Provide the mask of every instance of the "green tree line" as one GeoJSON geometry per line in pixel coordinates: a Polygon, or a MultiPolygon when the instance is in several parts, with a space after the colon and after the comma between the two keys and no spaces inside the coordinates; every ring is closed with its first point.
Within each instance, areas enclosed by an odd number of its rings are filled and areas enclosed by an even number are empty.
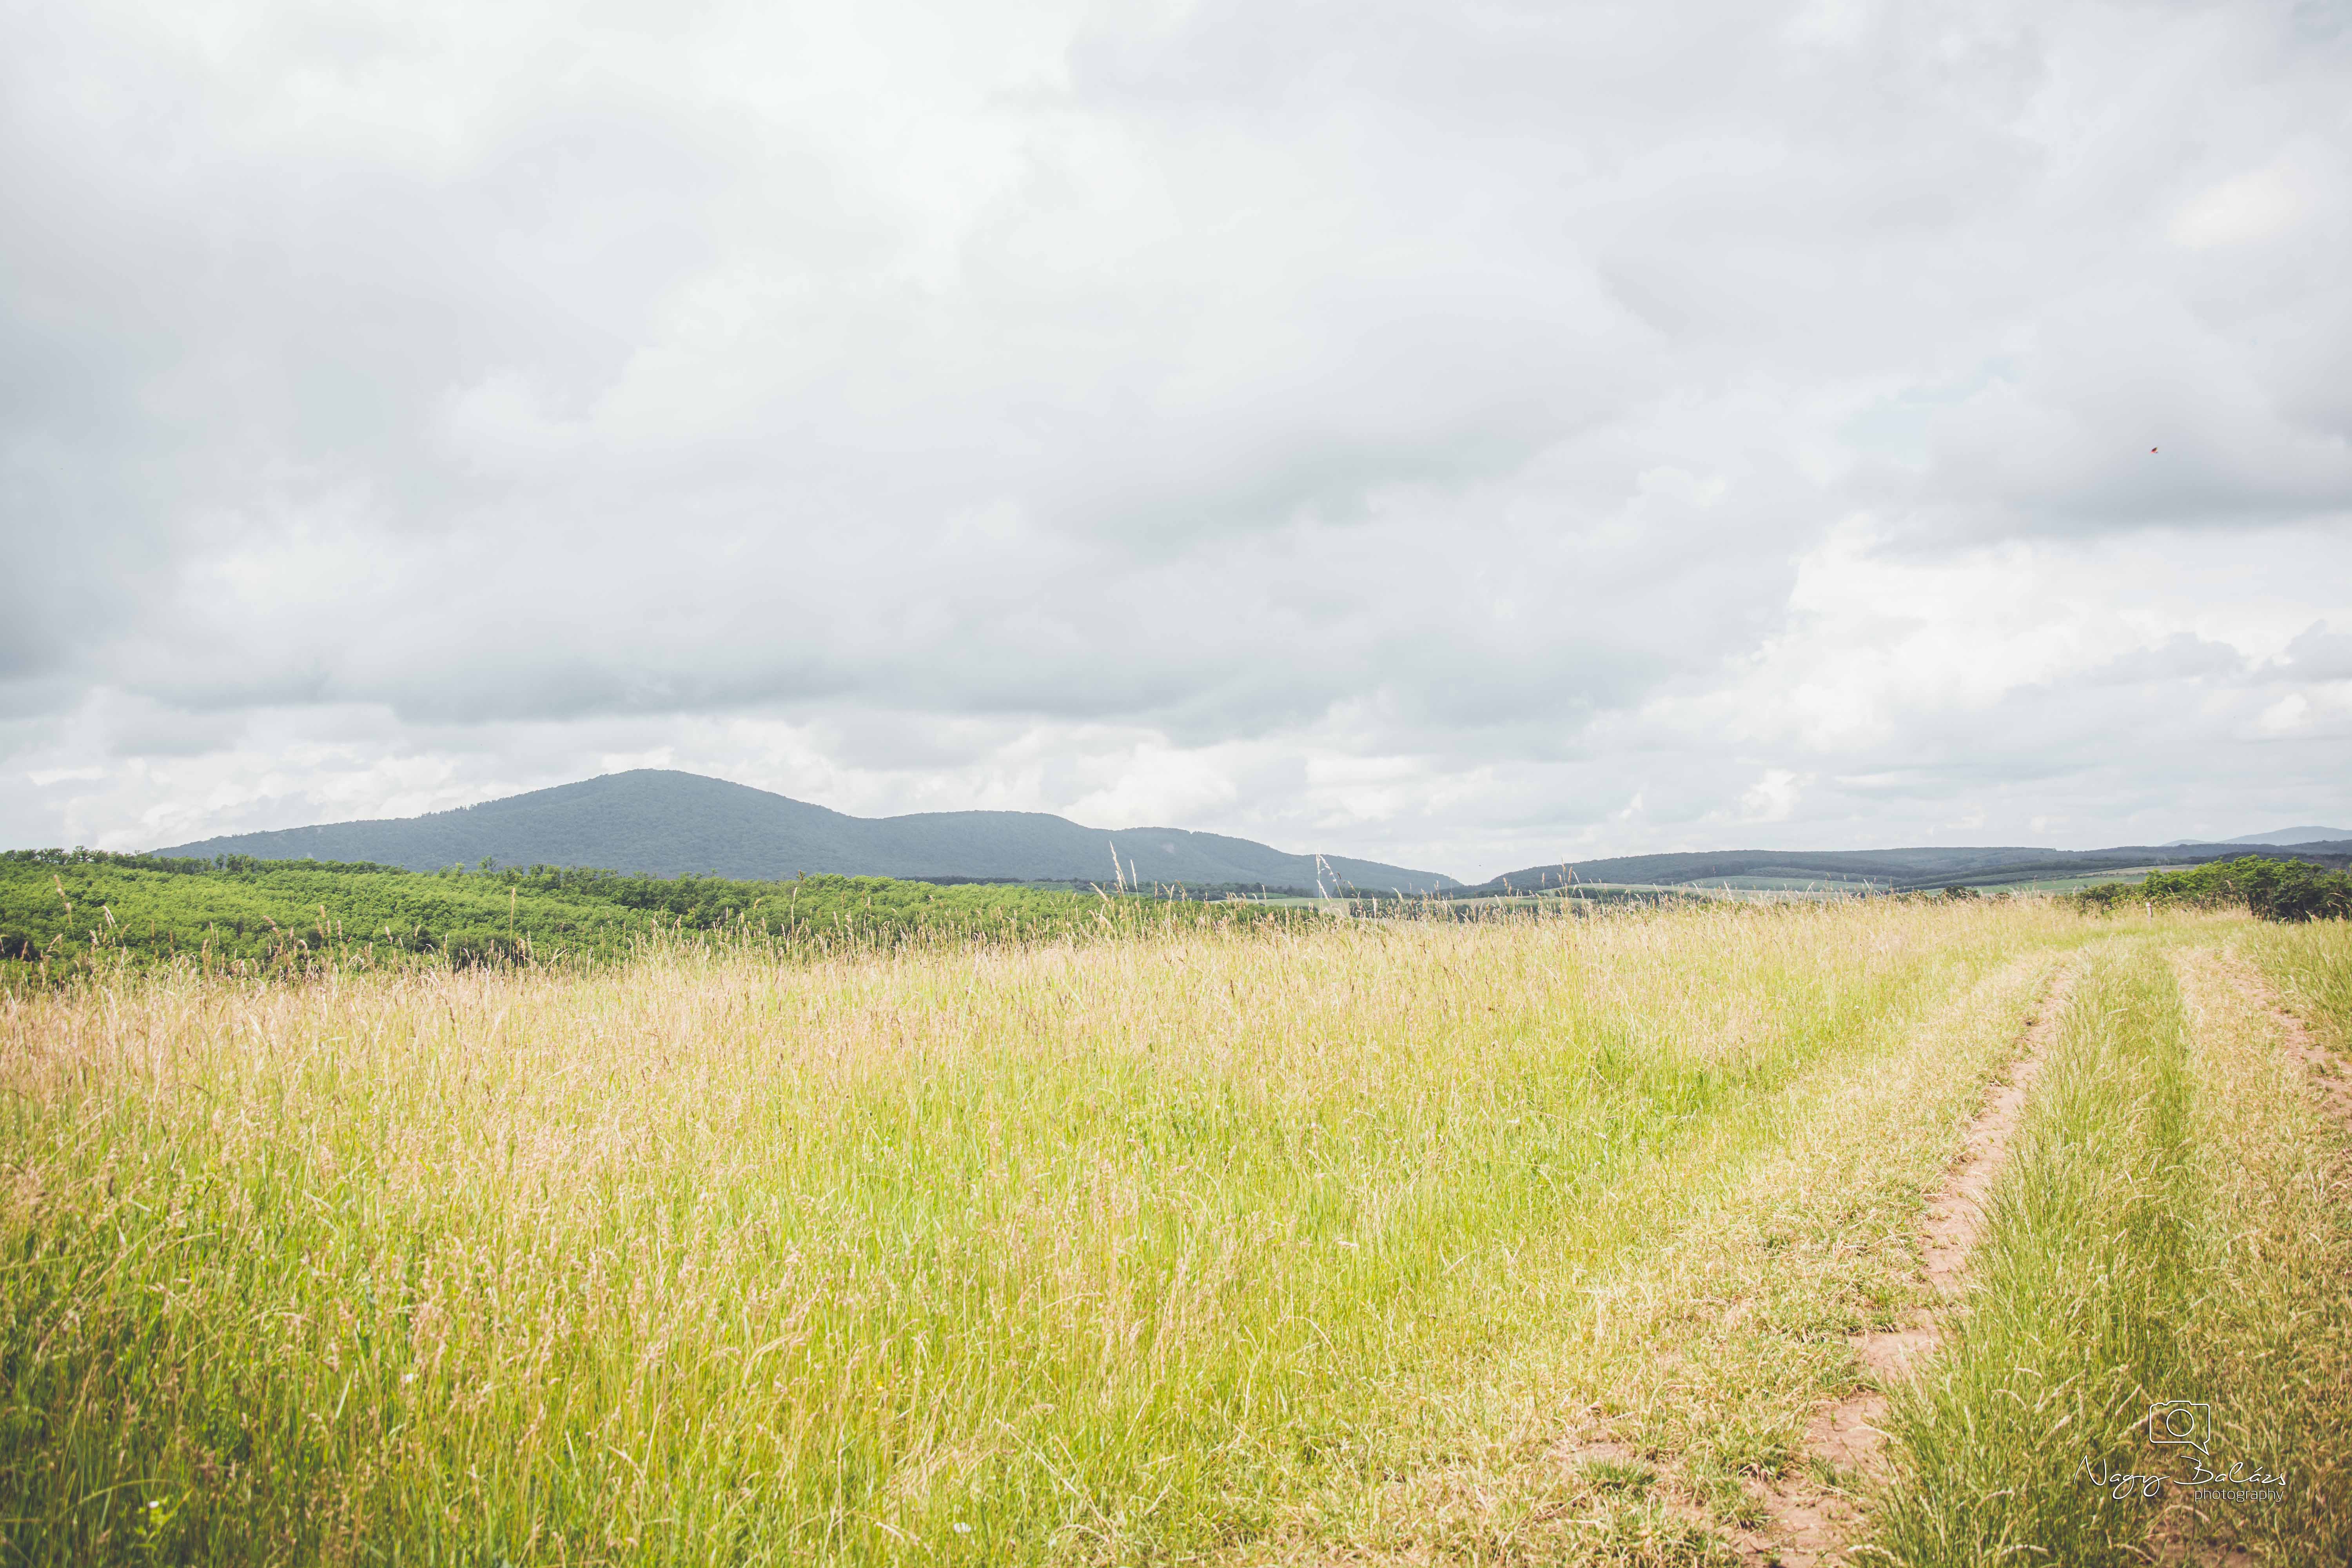
{"type": "Polygon", "coordinates": [[[2141,883],[2107,883],[2084,889],[2073,896],[2084,909],[2105,912],[2133,904],[2156,903],[2209,908],[2244,908],[2262,919],[2284,921],[2352,918],[2352,874],[2326,869],[2306,861],[2248,857],[2179,870],[2151,872],[2141,883]]]}
{"type": "Polygon", "coordinates": [[[820,875],[764,883],[701,876],[665,878],[570,868],[453,868],[427,874],[368,863],[261,860],[245,856],[191,860],[52,849],[0,852],[0,975],[60,977],[99,967],[184,962],[241,973],[357,964],[596,962],[624,956],[649,939],[684,935],[764,943],[784,952],[824,952],[939,941],[1035,941],[1145,921],[1264,921],[1294,918],[1289,911],[1238,904],[1165,903],[1139,898],[992,884],[936,885],[881,878],[820,875]]]}

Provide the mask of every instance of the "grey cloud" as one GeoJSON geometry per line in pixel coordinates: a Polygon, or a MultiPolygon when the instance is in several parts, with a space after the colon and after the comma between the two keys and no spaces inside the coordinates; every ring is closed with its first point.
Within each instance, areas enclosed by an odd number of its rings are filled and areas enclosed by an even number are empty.
{"type": "Polygon", "coordinates": [[[2251,662],[2242,651],[2228,644],[2179,632],[2152,647],[2138,649],[2083,671],[2079,678],[2088,683],[2113,686],[2218,680],[2250,686],[2251,662]]]}
{"type": "Polygon", "coordinates": [[[2326,625],[2314,625],[2304,629],[2287,645],[2287,673],[2304,679],[2352,679],[2352,633],[2339,632],[2326,625]]]}
{"type": "MultiPolygon", "coordinates": [[[[1983,551],[2081,547],[2079,615],[2116,561],[2160,587],[2178,541],[2323,548],[2352,520],[2348,171],[2333,116],[2352,72],[2344,38],[2287,5],[2125,15],[2104,6],[1462,8],[1388,0],[1369,9],[1213,4],[1165,19],[847,8],[307,17],[255,9],[235,51],[208,50],[171,12],[47,15],[0,75],[0,713],[18,774],[119,771],[0,798],[5,832],[52,836],[65,790],[124,834],[180,780],[318,770],[319,784],[247,782],[239,812],[530,784],[692,738],[701,765],[893,800],[1170,801],[1228,826],[1358,835],[1346,847],[1528,863],[1542,835],[1893,831],[1942,803],[2120,789],[2116,749],[2183,769],[2178,790],[2318,791],[2347,754],[2324,690],[2336,655],[2237,616],[2226,636],[2176,607],[1987,695],[1939,696],[1871,730],[1832,675],[1933,631],[1934,607],[1849,605],[1829,644],[1807,597],[1840,530],[1867,524],[1879,559],[1964,576],[1983,551]],[[1799,778],[1785,821],[1755,817],[1759,777],[1799,778]],[[1740,685],[1787,667],[1784,713],[1740,685]],[[282,762],[332,731],[343,762],[282,762]]],[[[2301,626],[2352,613],[2319,575],[2268,594],[2301,626]]]]}

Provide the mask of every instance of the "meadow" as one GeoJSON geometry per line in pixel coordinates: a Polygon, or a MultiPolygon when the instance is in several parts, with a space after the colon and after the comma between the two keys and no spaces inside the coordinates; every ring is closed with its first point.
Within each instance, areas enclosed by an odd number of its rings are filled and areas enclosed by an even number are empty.
{"type": "Polygon", "coordinates": [[[0,992],[0,1540],[9,1563],[1613,1563],[2342,1561],[2352,1549],[2352,1131],[2327,1087],[2352,1024],[2352,941],[2343,921],[2273,927],[2230,911],[1982,900],[1696,905],[1459,920],[1108,921],[1022,935],[814,950],[657,929],[612,963],[113,967],[0,992]],[[2035,1067],[1958,1285],[1939,1284],[1930,1222],[1997,1089],[2035,1067]],[[2205,1411],[2204,1462],[2245,1484],[2187,1489],[2189,1453],[2147,1421],[2165,1400],[2205,1411]],[[1859,1458],[1822,1433],[1883,1393],[1885,1447],[1859,1458]],[[1870,1336],[1910,1331],[1920,1352],[1900,1377],[1872,1370],[1870,1336]],[[1793,1527],[1800,1506],[1838,1521],[1830,1546],[1793,1527]]]}
{"type": "Polygon", "coordinates": [[[691,875],[669,878],[551,866],[453,868],[421,874],[384,865],[222,857],[207,860],[73,850],[0,851],[0,987],[188,962],[200,971],[240,976],[516,963],[580,966],[628,958],[649,938],[714,937],[774,955],[877,951],[929,942],[1032,941],[1132,923],[1149,910],[1160,924],[1285,919],[1268,908],[1235,902],[1169,906],[1120,887],[1113,893],[997,884],[938,885],[876,877],[810,875],[775,883],[691,875]]]}

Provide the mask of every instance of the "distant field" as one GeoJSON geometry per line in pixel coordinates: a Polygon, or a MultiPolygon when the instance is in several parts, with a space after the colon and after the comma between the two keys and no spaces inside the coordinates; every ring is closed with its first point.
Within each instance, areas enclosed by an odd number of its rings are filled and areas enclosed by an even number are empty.
{"type": "Polygon", "coordinates": [[[2281,998],[2328,1053],[2352,1021],[2352,942],[2342,921],[2282,929],[2216,913],[2084,915],[2051,900],[1711,903],[1484,919],[1153,924],[832,952],[730,945],[720,931],[655,933],[610,963],[203,971],[184,959],[0,991],[0,1540],[21,1563],[1734,1564],[1783,1551],[1811,1508],[1878,1563],[2345,1560],[2352,1537],[2352,1219],[2339,1198],[2352,1144],[2269,1005],[2281,998]],[[1937,1286],[1933,1223],[1998,1084],[2036,1064],[1959,1293],[1937,1286]],[[2203,1408],[2212,1459],[2284,1477],[2252,1501],[2114,1491],[2085,1476],[2187,1471],[2183,1449],[2149,1443],[2154,1399],[2203,1408]],[[1862,1458],[1834,1441],[1883,1382],[1889,1447],[1862,1458]],[[1913,1373],[1872,1373],[1863,1334],[1902,1330],[1924,1349],[1913,1373]]]}
{"type": "MultiPolygon", "coordinates": [[[[1598,894],[1673,894],[1736,898],[1745,895],[1786,898],[1829,899],[1886,895],[1888,888],[1859,880],[1816,878],[1743,875],[1678,883],[1579,882],[1571,894],[1548,891],[1537,897],[1549,900],[1580,892],[1598,894]]],[[[2068,893],[2087,887],[2143,880],[2156,868],[2138,867],[2061,878],[2028,878],[2014,881],[1976,881],[1958,872],[1952,879],[1986,894],[2068,893]]]]}
{"type": "Polygon", "coordinates": [[[1999,890],[2024,893],[2069,893],[2089,887],[2123,883],[2139,883],[2158,868],[2140,867],[2077,877],[2036,879],[2019,882],[2000,884],[1999,890]]]}
{"type": "Polygon", "coordinates": [[[619,960],[654,937],[696,932],[778,952],[852,951],[936,941],[1025,941],[1146,921],[1183,924],[1279,920],[1272,910],[1237,904],[1170,904],[1133,896],[998,884],[935,885],[865,877],[812,876],[783,882],[746,882],[711,877],[663,878],[543,868],[416,873],[383,866],[228,858],[216,862],[20,850],[0,854],[0,981],[192,960],[203,968],[248,973],[336,965],[348,970],[432,963],[526,961],[541,963],[619,960]]]}
{"type": "Polygon", "coordinates": [[[1832,899],[1863,895],[1874,890],[1866,884],[1811,879],[1759,877],[1731,877],[1685,883],[1636,883],[1580,881],[1567,889],[1459,900],[1467,903],[1530,907],[1581,898],[1612,900],[1632,898],[1693,897],[1753,901],[1778,899],[1832,899]]]}
{"type": "Polygon", "coordinates": [[[1717,879],[1693,885],[1731,889],[1803,893],[1825,896],[1852,896],[1875,890],[1866,882],[1811,878],[1756,875],[1717,879]]]}

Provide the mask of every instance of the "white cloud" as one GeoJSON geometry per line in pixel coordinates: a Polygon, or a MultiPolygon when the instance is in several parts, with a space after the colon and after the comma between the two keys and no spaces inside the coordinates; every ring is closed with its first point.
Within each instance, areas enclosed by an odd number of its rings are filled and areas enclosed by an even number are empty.
{"type": "Polygon", "coordinates": [[[2178,209],[2170,229],[2177,243],[2199,248],[2265,241],[2291,228],[2314,206],[2292,168],[2274,166],[2243,174],[2203,190],[2178,209]]]}
{"type": "Polygon", "coordinates": [[[2299,691],[2284,696],[2263,710],[2257,721],[2257,728],[2262,733],[2284,736],[2308,725],[2311,707],[2310,700],[2299,691]]]}
{"type": "Polygon", "coordinates": [[[428,808],[656,759],[867,812],[995,805],[1209,828],[1475,874],[1585,852],[1768,836],[1839,844],[1973,832],[2099,842],[2195,820],[2329,820],[2352,760],[2329,637],[2350,634],[2352,174],[2339,132],[2352,53],[2293,6],[1735,5],[1503,12],[1385,0],[1344,20],[1291,4],[1095,6],[432,7],[319,16],[223,1],[53,12],[0,60],[0,839],[133,846],[238,827],[428,808]]]}
{"type": "Polygon", "coordinates": [[[1741,819],[1750,822],[1783,822],[1792,816],[1805,784],[1811,781],[1788,769],[1772,768],[1767,770],[1741,797],[1741,819]]]}

